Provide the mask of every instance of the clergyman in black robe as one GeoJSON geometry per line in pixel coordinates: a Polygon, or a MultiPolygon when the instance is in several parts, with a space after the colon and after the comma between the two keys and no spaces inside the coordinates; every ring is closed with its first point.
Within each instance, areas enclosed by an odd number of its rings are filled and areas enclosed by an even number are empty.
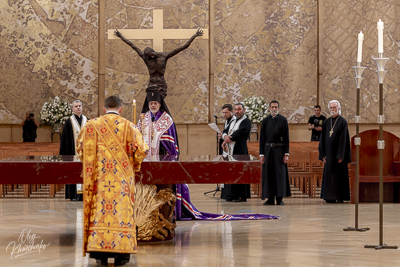
{"type": "MultiPolygon", "coordinates": [[[[249,137],[251,126],[251,122],[245,115],[245,110],[243,104],[239,103],[234,105],[235,118],[232,121],[230,125],[229,129],[225,130],[224,131],[222,136],[224,140],[222,147],[226,147],[230,146],[231,142],[235,142],[233,148],[233,150],[229,152],[229,155],[248,155],[247,141],[249,137]]],[[[224,194],[227,201],[241,202],[246,201],[250,196],[250,184],[224,184],[224,194]]]]}
{"type": "MultiPolygon", "coordinates": [[[[76,100],[72,103],[72,107],[73,115],[67,119],[63,127],[63,128],[60,140],[60,144],[59,155],[76,155],[75,142],[78,133],[74,133],[77,131],[81,132],[80,131],[83,127],[87,120],[87,117],[82,114],[82,101],[76,100]]],[[[83,199],[83,194],[77,194],[77,188],[76,184],[65,184],[65,199],[68,199],[82,201],[83,199]]]]}
{"type": "Polygon", "coordinates": [[[263,120],[261,126],[259,151],[260,149],[260,159],[263,165],[262,170],[262,200],[269,198],[263,205],[274,205],[276,196],[276,205],[284,205],[283,197],[291,196],[287,164],[289,157],[289,132],[287,119],[283,116],[279,114],[279,104],[277,100],[272,100],[269,105],[269,107],[271,114],[263,120]]]}
{"type": "Polygon", "coordinates": [[[329,119],[325,120],[323,125],[319,145],[319,159],[324,161],[323,179],[322,180],[321,197],[328,203],[341,203],[345,200],[350,200],[350,195],[348,169],[348,165],[351,161],[350,141],[347,122],[340,114],[340,103],[336,100],[331,100],[328,105],[331,116],[329,119]]]}
{"type": "MultiPolygon", "coordinates": [[[[233,115],[233,108],[231,104],[225,104],[224,106],[223,104],[222,111],[223,115],[226,120],[224,124],[224,127],[223,132],[224,132],[228,133],[231,122],[234,120],[235,117],[233,115]]],[[[219,154],[222,155],[223,153],[223,151],[222,144],[224,140],[222,138],[222,134],[221,132],[218,146],[219,148],[219,154]]],[[[226,198],[226,192],[223,187],[222,189],[221,187],[221,198],[224,199],[226,198]]]]}

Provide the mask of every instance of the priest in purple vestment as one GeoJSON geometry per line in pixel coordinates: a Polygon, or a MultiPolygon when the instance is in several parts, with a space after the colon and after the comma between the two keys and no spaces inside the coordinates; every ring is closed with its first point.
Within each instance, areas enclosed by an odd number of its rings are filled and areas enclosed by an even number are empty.
{"type": "Polygon", "coordinates": [[[141,118],[137,126],[142,134],[144,139],[150,148],[149,156],[162,155],[179,155],[179,146],[178,148],[176,129],[172,118],[163,108],[163,99],[161,95],[158,91],[148,91],[146,100],[149,104],[149,111],[141,114],[141,118]]]}

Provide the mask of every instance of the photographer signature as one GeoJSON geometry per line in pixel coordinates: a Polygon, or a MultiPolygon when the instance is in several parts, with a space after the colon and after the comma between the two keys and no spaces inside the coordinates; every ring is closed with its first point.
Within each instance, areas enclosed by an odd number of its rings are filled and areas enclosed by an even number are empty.
{"type": "Polygon", "coordinates": [[[10,251],[11,258],[16,257],[17,257],[31,253],[39,252],[43,250],[48,246],[50,245],[50,243],[46,244],[43,244],[43,240],[42,239],[40,243],[35,243],[35,239],[39,239],[40,237],[35,234],[31,234],[31,230],[24,229],[20,234],[20,235],[17,242],[15,241],[10,242],[6,248],[6,252],[8,252],[8,249],[11,248],[10,251]]]}

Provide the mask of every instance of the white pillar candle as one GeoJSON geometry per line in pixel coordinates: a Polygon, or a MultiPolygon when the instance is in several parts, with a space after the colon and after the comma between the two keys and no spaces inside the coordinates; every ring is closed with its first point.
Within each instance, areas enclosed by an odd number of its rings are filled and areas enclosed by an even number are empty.
{"type": "Polygon", "coordinates": [[[377,22],[378,36],[378,53],[383,53],[383,34],[384,24],[381,20],[380,18],[378,24],[377,22]]]}
{"type": "Polygon", "coordinates": [[[357,58],[357,62],[361,63],[362,59],[362,49],[364,37],[364,35],[361,30],[360,33],[358,35],[358,49],[357,58]]]}

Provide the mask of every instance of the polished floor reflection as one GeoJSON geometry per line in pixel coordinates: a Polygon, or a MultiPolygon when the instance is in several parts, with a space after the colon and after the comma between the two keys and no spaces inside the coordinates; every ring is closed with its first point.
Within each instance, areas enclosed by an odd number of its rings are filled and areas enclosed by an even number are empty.
{"type": "MultiPolygon", "coordinates": [[[[360,227],[367,226],[372,230],[365,232],[345,232],[341,229],[354,225],[354,204],[325,204],[320,199],[298,198],[285,198],[286,206],[263,206],[260,199],[250,199],[246,202],[236,203],[221,201],[218,193],[215,198],[202,193],[213,189],[215,185],[190,185],[192,201],[199,210],[215,213],[244,213],[248,212],[272,214],[281,216],[279,220],[217,222],[213,221],[179,221],[174,241],[158,244],[141,244],[137,253],[126,266],[227,266],[291,266],[400,266],[400,250],[377,250],[364,248],[364,244],[379,244],[379,204],[361,204],[359,208],[360,216],[360,227]]],[[[96,266],[94,260],[82,256],[82,203],[66,201],[62,199],[0,199],[0,266],[96,266]],[[25,245],[35,243],[34,252],[26,254],[25,245]]],[[[384,208],[384,243],[391,245],[400,245],[400,204],[385,203],[384,208]]],[[[111,259],[108,266],[113,266],[111,259]]]]}

